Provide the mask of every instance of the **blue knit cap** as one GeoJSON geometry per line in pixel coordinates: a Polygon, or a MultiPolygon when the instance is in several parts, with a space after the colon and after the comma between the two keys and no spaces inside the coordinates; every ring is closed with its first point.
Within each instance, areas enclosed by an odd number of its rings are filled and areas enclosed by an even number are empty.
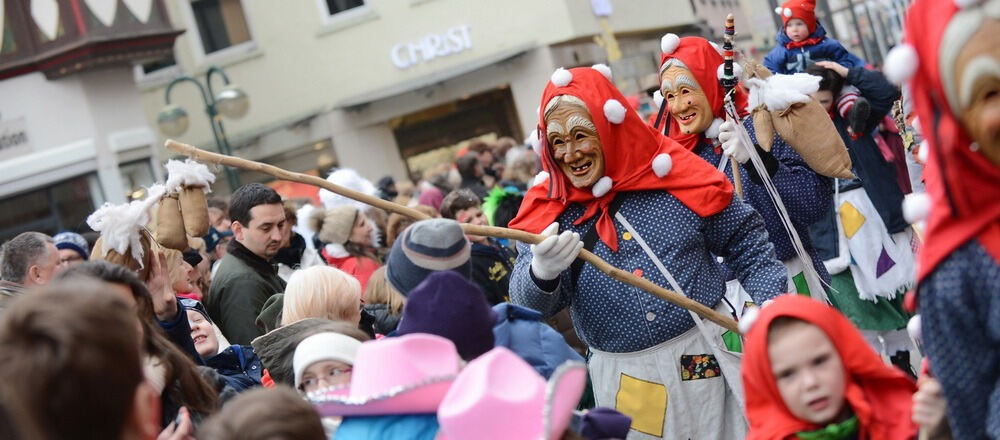
{"type": "Polygon", "coordinates": [[[471,279],[471,265],[470,261],[471,245],[457,222],[450,219],[437,218],[419,221],[406,228],[394,243],[387,260],[386,278],[395,289],[405,296],[426,278],[430,274],[437,271],[455,271],[466,279],[471,279]]]}
{"type": "Polygon", "coordinates": [[[53,240],[57,249],[69,249],[76,252],[85,260],[89,260],[89,246],[86,240],[82,235],[68,231],[67,231],[56,234],[53,238],[53,240]]]}

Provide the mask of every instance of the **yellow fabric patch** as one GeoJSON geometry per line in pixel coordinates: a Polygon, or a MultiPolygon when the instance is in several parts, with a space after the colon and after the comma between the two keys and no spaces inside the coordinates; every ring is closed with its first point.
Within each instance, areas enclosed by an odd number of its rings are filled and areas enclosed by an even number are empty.
{"type": "Polygon", "coordinates": [[[849,239],[857,232],[866,220],[865,216],[849,202],[843,202],[840,208],[840,215],[846,237],[849,239]]]}
{"type": "Polygon", "coordinates": [[[632,418],[631,429],[653,436],[662,437],[668,397],[666,389],[664,385],[635,378],[622,373],[618,392],[616,396],[615,409],[632,418]]]}
{"type": "Polygon", "coordinates": [[[627,241],[632,239],[632,234],[629,232],[624,232],[622,236],[624,240],[626,240],[627,241]]]}

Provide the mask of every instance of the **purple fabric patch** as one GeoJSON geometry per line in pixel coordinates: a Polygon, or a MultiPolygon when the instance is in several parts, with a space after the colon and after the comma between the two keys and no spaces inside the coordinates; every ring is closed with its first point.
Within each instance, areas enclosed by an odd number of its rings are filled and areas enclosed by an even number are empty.
{"type": "Polygon", "coordinates": [[[884,247],[883,247],[877,263],[876,272],[876,277],[880,277],[886,272],[892,268],[896,263],[889,257],[884,247]]]}

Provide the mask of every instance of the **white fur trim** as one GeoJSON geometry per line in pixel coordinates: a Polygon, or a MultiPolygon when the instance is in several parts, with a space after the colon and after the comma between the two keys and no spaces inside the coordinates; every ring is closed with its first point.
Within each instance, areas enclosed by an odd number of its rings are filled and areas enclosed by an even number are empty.
{"type": "Polygon", "coordinates": [[[920,142],[920,147],[918,153],[918,158],[922,163],[926,164],[929,158],[930,148],[928,141],[926,139],[920,142]]]}
{"type": "Polygon", "coordinates": [[[673,33],[668,33],[661,38],[661,51],[665,54],[670,55],[676,50],[680,43],[680,37],[673,33]]]}
{"type": "Polygon", "coordinates": [[[671,171],[672,167],[672,159],[670,155],[665,153],[661,153],[655,157],[652,163],[652,168],[657,177],[663,178],[665,176],[671,171]]]}
{"type": "Polygon", "coordinates": [[[759,315],[759,307],[755,306],[750,306],[744,310],[743,314],[738,323],[738,328],[741,334],[747,335],[755,323],[759,315]]]}
{"type": "Polygon", "coordinates": [[[789,8],[785,8],[783,11],[783,15],[788,18],[791,18],[792,16],[792,10],[789,8]]]}
{"type": "Polygon", "coordinates": [[[775,8],[774,11],[777,15],[781,15],[782,13],[782,8],[779,6],[775,8]]]}
{"type": "Polygon", "coordinates": [[[912,224],[927,218],[931,205],[929,196],[925,193],[911,193],[905,197],[902,206],[904,218],[907,222],[912,224]]]}
{"type": "Polygon", "coordinates": [[[918,314],[912,317],[908,322],[906,327],[909,335],[913,340],[918,341],[922,341],[922,321],[921,316],[918,314]]]}
{"type": "Polygon", "coordinates": [[[87,217],[87,223],[93,230],[101,233],[103,251],[106,255],[108,251],[114,250],[123,256],[127,250],[131,250],[131,256],[143,267],[142,263],[143,251],[141,243],[141,229],[150,222],[149,209],[158,202],[166,192],[166,187],[161,184],[155,184],[147,190],[147,197],[143,200],[136,200],[122,205],[112,205],[108,202],[87,217]]]}
{"type": "Polygon", "coordinates": [[[720,129],[721,125],[726,121],[720,118],[715,118],[710,126],[706,129],[705,134],[706,138],[713,139],[717,139],[719,136],[721,130],[720,129]]]}
{"type": "Polygon", "coordinates": [[[572,73],[568,70],[564,68],[560,67],[554,71],[550,78],[552,83],[558,87],[565,87],[571,82],[573,78],[572,73]]]}
{"type": "MultiPolygon", "coordinates": [[[[376,187],[368,180],[363,177],[354,170],[347,168],[343,168],[332,172],[326,179],[331,183],[369,195],[375,195],[376,191],[376,187]]],[[[324,189],[320,189],[319,194],[320,199],[326,209],[331,209],[337,206],[346,205],[352,205],[363,211],[367,210],[368,205],[340,195],[324,189]]]]}
{"type": "Polygon", "coordinates": [[[543,183],[549,179],[549,175],[550,174],[545,171],[540,171],[533,179],[533,181],[531,186],[536,186],[543,183]]]}
{"type": "Polygon", "coordinates": [[[601,73],[610,81],[612,80],[612,72],[609,66],[602,63],[592,65],[593,69],[598,71],[601,73]]]}
{"type": "MultiPolygon", "coordinates": [[[[733,74],[736,79],[742,78],[743,72],[742,66],[734,61],[733,66],[733,74]]],[[[723,79],[724,72],[725,62],[722,62],[717,68],[717,79],[723,79]]]]}
{"type": "Polygon", "coordinates": [[[904,43],[895,47],[887,54],[883,68],[883,71],[888,79],[896,85],[900,85],[910,79],[915,73],[919,65],[919,57],[914,47],[909,44],[904,43]]]}
{"type": "Polygon", "coordinates": [[[915,133],[915,134],[920,135],[922,134],[920,122],[919,117],[914,117],[911,123],[911,127],[912,127],[915,133]]]}
{"type": "Polygon", "coordinates": [[[772,75],[762,82],[751,80],[747,82],[751,88],[751,94],[753,103],[763,102],[768,110],[773,112],[783,110],[795,103],[805,103],[811,100],[810,94],[818,91],[820,77],[802,73],[796,73],[791,75],[779,74],[772,75]]]}
{"type": "Polygon", "coordinates": [[[193,187],[203,187],[206,193],[211,192],[211,184],[215,182],[216,177],[208,168],[207,166],[190,159],[183,161],[177,160],[170,160],[164,165],[168,172],[168,178],[165,185],[168,192],[174,193],[179,192],[182,186],[193,187]]]}
{"type": "Polygon", "coordinates": [[[599,198],[603,196],[609,192],[613,186],[613,182],[611,178],[607,176],[604,176],[592,185],[592,193],[595,197],[599,198]]]}
{"type": "Polygon", "coordinates": [[[604,113],[609,122],[615,124],[619,124],[624,121],[626,114],[626,109],[620,102],[614,99],[608,99],[603,106],[604,113]]]}
{"type": "Polygon", "coordinates": [[[325,246],[326,253],[331,257],[336,258],[343,258],[349,256],[350,254],[342,244],[334,243],[330,243],[325,246]]]}
{"type": "Polygon", "coordinates": [[[658,111],[662,106],[664,101],[664,98],[660,90],[656,90],[653,94],[653,97],[655,105],[658,111]]]}

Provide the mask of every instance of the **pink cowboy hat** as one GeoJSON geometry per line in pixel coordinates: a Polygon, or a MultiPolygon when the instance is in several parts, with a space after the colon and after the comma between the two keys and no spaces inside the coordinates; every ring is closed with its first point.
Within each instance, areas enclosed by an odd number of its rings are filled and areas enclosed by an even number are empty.
{"type": "Polygon", "coordinates": [[[568,425],[585,387],[587,370],[583,363],[570,361],[558,367],[548,382],[516,354],[504,347],[497,347],[468,364],[459,376],[441,403],[437,413],[440,429],[438,439],[443,440],[455,440],[474,439],[481,440],[560,439],[568,425]]]}
{"type": "Polygon", "coordinates": [[[350,386],[345,389],[320,390],[307,395],[322,416],[361,416],[435,413],[439,405],[459,372],[461,360],[453,343],[449,340],[438,336],[426,334],[412,334],[399,337],[384,338],[364,343],[358,348],[354,363],[350,386]]]}

